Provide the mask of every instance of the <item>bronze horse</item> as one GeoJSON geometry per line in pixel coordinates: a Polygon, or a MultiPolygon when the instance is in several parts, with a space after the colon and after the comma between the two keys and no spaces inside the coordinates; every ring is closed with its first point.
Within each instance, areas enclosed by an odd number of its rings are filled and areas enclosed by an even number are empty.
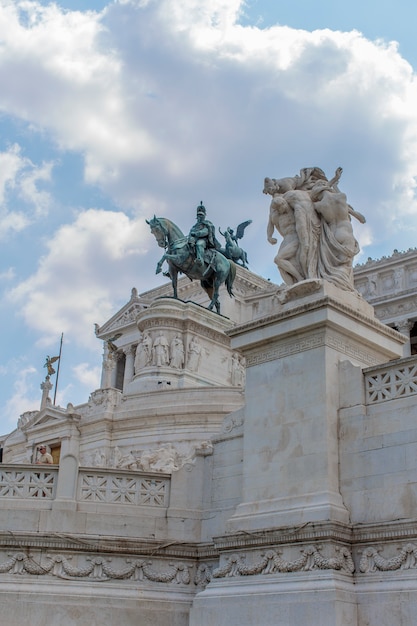
{"type": "Polygon", "coordinates": [[[217,313],[220,313],[219,288],[224,283],[230,296],[233,296],[232,288],[236,273],[235,264],[224,256],[216,249],[207,250],[203,266],[198,264],[187,236],[183,234],[179,227],[167,218],[158,218],[154,216],[150,221],[146,220],[159,246],[165,248],[166,252],[157,264],[156,273],[162,272],[162,263],[167,260],[169,269],[168,274],[172,283],[175,298],[177,298],[177,284],[178,272],[183,273],[191,279],[198,279],[211,300],[208,308],[211,310],[215,307],[217,313]]]}

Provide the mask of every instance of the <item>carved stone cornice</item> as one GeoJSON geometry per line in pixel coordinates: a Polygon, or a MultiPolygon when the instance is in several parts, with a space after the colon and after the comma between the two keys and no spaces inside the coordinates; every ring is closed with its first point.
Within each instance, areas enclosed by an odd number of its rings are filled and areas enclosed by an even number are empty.
{"type": "Polygon", "coordinates": [[[254,531],[244,531],[217,537],[214,538],[214,544],[219,551],[226,551],[235,550],[241,548],[257,548],[288,544],[325,541],[332,540],[337,542],[350,543],[353,541],[353,527],[339,522],[309,522],[297,527],[287,527],[268,530],[254,531]]]}
{"type": "Polygon", "coordinates": [[[394,250],[393,254],[389,256],[384,256],[379,259],[368,258],[368,260],[363,263],[357,263],[353,269],[355,276],[369,269],[373,269],[386,266],[394,262],[403,261],[407,260],[407,257],[411,259],[415,258],[417,252],[417,248],[409,248],[408,250],[402,251],[394,250]]]}
{"type": "Polygon", "coordinates": [[[417,541],[417,519],[415,520],[398,520],[387,522],[368,524],[362,524],[354,526],[354,540],[356,544],[393,541],[400,540],[404,541],[409,540],[417,541]]]}
{"type": "Polygon", "coordinates": [[[69,533],[49,533],[0,531],[0,574],[30,577],[34,575],[90,583],[116,580],[145,585],[152,583],[187,585],[203,588],[213,579],[270,574],[286,575],[292,572],[306,573],[321,570],[335,570],[348,577],[361,577],[383,572],[385,576],[396,576],[398,572],[417,569],[417,519],[376,524],[352,525],[335,522],[312,522],[296,527],[288,527],[252,532],[235,533],[218,537],[212,542],[193,543],[128,538],[85,535],[73,535],[69,533]]]}
{"type": "Polygon", "coordinates": [[[255,350],[252,355],[250,350],[246,355],[246,366],[249,367],[262,363],[286,357],[286,356],[325,346],[335,349],[349,357],[360,359],[361,362],[370,366],[380,361],[378,353],[362,343],[342,334],[324,330],[315,333],[311,333],[304,335],[300,333],[295,339],[284,341],[269,342],[265,350],[261,352],[255,350]]]}
{"type": "Polygon", "coordinates": [[[396,340],[405,341],[401,334],[381,323],[378,319],[367,316],[349,306],[330,296],[325,295],[301,304],[292,306],[273,314],[237,326],[225,331],[229,337],[233,337],[251,330],[255,330],[261,326],[270,324],[282,321],[324,308],[328,308],[344,314],[348,314],[351,318],[360,322],[367,326],[396,340]]]}
{"type": "Polygon", "coordinates": [[[13,549],[24,551],[28,549],[81,552],[108,554],[118,554],[122,556],[158,556],[166,558],[194,559],[202,555],[217,556],[217,551],[213,550],[213,546],[206,547],[195,544],[178,541],[160,541],[123,537],[112,537],[52,532],[47,533],[0,531],[0,547],[8,550],[13,549]]]}

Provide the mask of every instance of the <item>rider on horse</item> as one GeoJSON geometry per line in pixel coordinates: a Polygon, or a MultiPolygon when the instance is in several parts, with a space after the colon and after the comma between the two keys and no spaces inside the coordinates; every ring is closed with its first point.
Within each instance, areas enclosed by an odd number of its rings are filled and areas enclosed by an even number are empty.
{"type": "Polygon", "coordinates": [[[197,222],[191,229],[188,238],[188,240],[195,254],[196,261],[199,265],[203,265],[205,260],[205,253],[206,249],[219,249],[220,245],[215,236],[215,227],[210,221],[206,219],[206,210],[201,201],[201,203],[197,208],[197,222]]]}

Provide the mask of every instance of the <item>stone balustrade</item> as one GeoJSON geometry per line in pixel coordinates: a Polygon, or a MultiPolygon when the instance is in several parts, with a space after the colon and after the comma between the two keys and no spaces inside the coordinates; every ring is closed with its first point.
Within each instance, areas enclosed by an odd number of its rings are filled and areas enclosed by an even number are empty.
{"type": "MultiPolygon", "coordinates": [[[[77,487],[75,498],[77,502],[89,502],[109,504],[160,507],[168,508],[170,488],[170,477],[146,473],[112,469],[80,468],[78,472],[77,487]]],[[[60,474],[58,466],[40,466],[13,464],[1,464],[0,469],[0,498],[39,499],[43,501],[54,500],[59,489],[60,474]]]]}
{"type": "Polygon", "coordinates": [[[0,466],[0,497],[25,499],[42,498],[49,500],[55,499],[58,471],[58,467],[54,467],[50,468],[46,466],[39,467],[36,470],[33,465],[28,466],[12,464],[0,466]]]}
{"type": "Polygon", "coordinates": [[[417,394],[417,361],[415,357],[402,360],[395,364],[387,364],[380,366],[369,368],[365,371],[365,381],[366,403],[371,404],[400,398],[415,395],[417,394]]]}

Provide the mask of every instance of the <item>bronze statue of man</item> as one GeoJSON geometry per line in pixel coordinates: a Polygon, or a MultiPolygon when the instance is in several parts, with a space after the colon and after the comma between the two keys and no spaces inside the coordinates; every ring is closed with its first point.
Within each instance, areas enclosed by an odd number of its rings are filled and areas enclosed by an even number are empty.
{"type": "Polygon", "coordinates": [[[219,249],[220,245],[215,236],[215,227],[210,221],[206,219],[206,209],[201,202],[197,209],[197,222],[191,229],[189,233],[188,240],[192,248],[195,252],[196,262],[202,266],[204,263],[204,258],[205,250],[210,248],[219,249]]]}

